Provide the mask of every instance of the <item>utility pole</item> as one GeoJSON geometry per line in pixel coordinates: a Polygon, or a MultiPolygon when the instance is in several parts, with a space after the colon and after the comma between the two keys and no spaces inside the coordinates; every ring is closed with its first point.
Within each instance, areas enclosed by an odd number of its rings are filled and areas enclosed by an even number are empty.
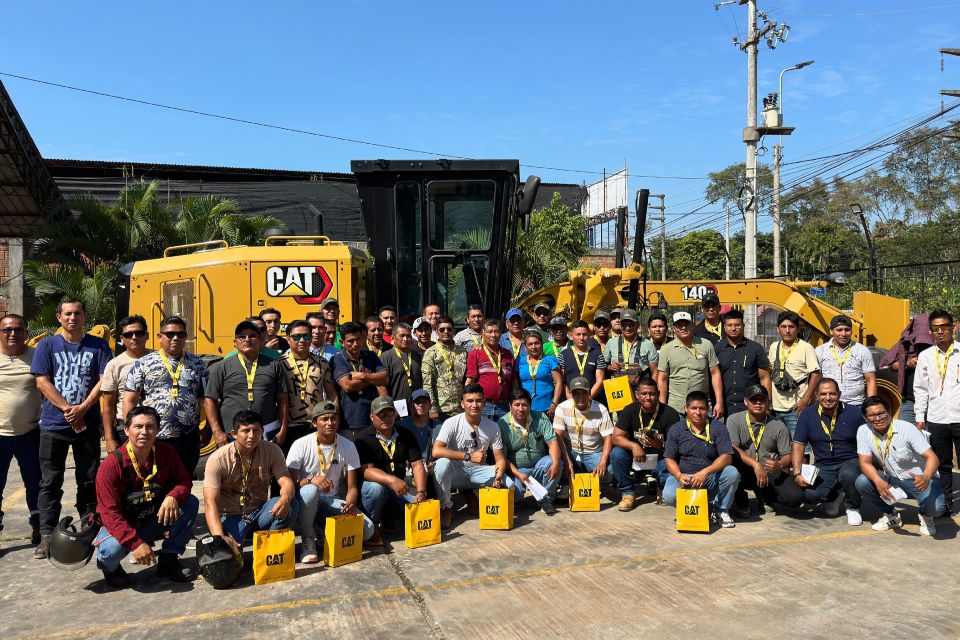
{"type": "Polygon", "coordinates": [[[773,275],[775,278],[782,275],[781,270],[780,250],[781,240],[780,226],[781,222],[780,199],[780,165],[782,153],[782,144],[775,144],[773,148],[773,262],[773,275]]]}
{"type": "MultiPolygon", "coordinates": [[[[941,60],[941,72],[944,72],[944,56],[947,55],[960,56],[960,49],[954,48],[940,48],[941,60]]],[[[948,89],[944,89],[939,92],[942,97],[941,100],[941,112],[944,108],[943,99],[944,96],[960,98],[960,90],[948,89]]],[[[955,130],[953,131],[944,133],[943,137],[948,139],[957,141],[960,140],[960,130],[955,130]]]]}
{"type": "MultiPolygon", "coordinates": [[[[665,214],[665,194],[649,194],[651,198],[655,197],[660,199],[660,206],[649,204],[647,209],[655,209],[660,211],[660,221],[661,225],[660,232],[661,248],[660,265],[661,271],[659,280],[666,280],[666,247],[665,214]]],[[[646,230],[639,230],[638,232],[643,232],[646,230]]]]}
{"type": "Polygon", "coordinates": [[[727,204],[725,208],[726,218],[726,223],[724,239],[725,253],[725,279],[730,281],[731,277],[730,246],[730,208],[727,204]]]}

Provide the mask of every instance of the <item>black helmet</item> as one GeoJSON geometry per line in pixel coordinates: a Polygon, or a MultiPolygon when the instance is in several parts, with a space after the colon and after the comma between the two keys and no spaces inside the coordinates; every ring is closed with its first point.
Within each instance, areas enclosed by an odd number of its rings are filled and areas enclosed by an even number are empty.
{"type": "Polygon", "coordinates": [[[224,589],[229,587],[235,582],[243,567],[243,559],[240,551],[221,536],[213,535],[204,538],[197,543],[196,550],[200,573],[207,582],[216,589],[224,589]]]}
{"type": "Polygon", "coordinates": [[[101,527],[97,514],[91,514],[82,518],[79,522],[79,530],[72,524],[73,518],[68,516],[61,520],[51,535],[49,546],[49,560],[51,564],[65,570],[76,570],[86,565],[90,560],[94,552],[93,543],[101,527]]]}

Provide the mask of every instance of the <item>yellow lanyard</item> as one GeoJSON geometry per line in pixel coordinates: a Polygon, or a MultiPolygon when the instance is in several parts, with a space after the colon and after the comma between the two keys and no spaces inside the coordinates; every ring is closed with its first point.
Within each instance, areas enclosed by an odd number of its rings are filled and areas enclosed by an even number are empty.
{"type": "Polygon", "coordinates": [[[348,355],[347,358],[353,372],[363,372],[362,353],[358,361],[351,360],[348,355]]]}
{"type": "Polygon", "coordinates": [[[852,352],[852,343],[848,344],[846,352],[843,357],[842,360],[838,358],[837,352],[835,348],[834,343],[831,341],[830,347],[833,358],[838,365],[840,374],[840,380],[842,383],[843,377],[843,367],[852,352]]]}
{"type": "MultiPolygon", "coordinates": [[[[646,431],[652,430],[653,426],[660,414],[661,407],[658,403],[648,423],[644,429],[646,431]]],[[[641,424],[642,422],[642,415],[641,417],[641,424]]]]}
{"type": "Polygon", "coordinates": [[[620,338],[621,342],[620,347],[620,359],[621,363],[629,363],[634,344],[637,342],[627,342],[626,339],[621,336],[620,338]]]}
{"type": "Polygon", "coordinates": [[[368,350],[374,352],[379,358],[382,354],[382,346],[379,348],[375,348],[372,344],[368,342],[367,344],[368,350]]]}
{"type": "Polygon", "coordinates": [[[403,358],[403,353],[398,349],[394,346],[394,350],[406,374],[408,386],[412,387],[412,383],[411,364],[406,363],[403,358]]]}
{"type": "Polygon", "coordinates": [[[780,361],[780,368],[782,372],[786,372],[786,363],[793,351],[797,345],[797,340],[787,350],[781,340],[780,361]]]}
{"type": "Polygon", "coordinates": [[[176,370],[173,369],[165,353],[161,349],[159,353],[163,363],[172,381],[171,396],[174,399],[178,398],[179,384],[179,379],[183,369],[183,360],[185,359],[185,355],[181,355],[180,361],[178,363],[176,370]]]}
{"type": "Polygon", "coordinates": [[[305,399],[305,391],[307,384],[307,376],[309,368],[309,359],[304,359],[302,369],[291,351],[288,355],[288,359],[291,366],[294,371],[296,381],[300,386],[299,396],[301,401],[305,399]]]}
{"type": "Polygon", "coordinates": [[[586,415],[580,413],[576,406],[571,406],[573,411],[574,425],[577,432],[578,448],[580,452],[584,452],[583,445],[582,435],[583,433],[583,427],[586,421],[586,415]],[[579,421],[578,418],[578,413],[579,415],[579,421]]]}
{"type": "Polygon", "coordinates": [[[745,416],[748,433],[755,450],[754,458],[758,461],[760,460],[760,446],[767,424],[763,424],[759,429],[759,433],[755,435],[752,429],[751,419],[748,411],[745,416]]]}
{"type": "Polygon", "coordinates": [[[526,423],[521,430],[521,427],[516,422],[511,412],[509,415],[511,427],[521,441],[521,446],[525,449],[529,437],[531,420],[528,415],[526,423]]]}
{"type": "Polygon", "coordinates": [[[589,351],[583,355],[582,361],[577,353],[576,349],[571,349],[572,355],[574,356],[575,362],[581,376],[585,375],[584,373],[587,362],[589,355],[589,351]]]}
{"type": "Polygon", "coordinates": [[[449,357],[447,353],[445,348],[439,343],[436,345],[436,349],[439,354],[448,368],[448,378],[452,381],[454,377],[454,368],[453,364],[452,351],[449,357]]]}
{"type": "Polygon", "coordinates": [[[128,441],[126,444],[126,449],[137,477],[143,482],[144,497],[147,502],[152,501],[152,493],[149,486],[149,481],[155,477],[158,471],[156,460],[155,446],[151,448],[151,455],[153,458],[153,465],[150,474],[144,477],[140,469],[140,466],[131,443],[128,441]]]}
{"type": "Polygon", "coordinates": [[[394,474],[395,468],[394,459],[394,455],[396,447],[396,440],[386,440],[378,434],[377,439],[380,445],[387,454],[390,461],[390,472],[394,474]]]}
{"type": "Polygon", "coordinates": [[[938,346],[935,353],[937,371],[940,378],[940,393],[942,394],[947,374],[948,363],[950,356],[954,349],[955,343],[951,343],[944,356],[941,363],[941,352],[938,346]]]}
{"type": "Polygon", "coordinates": [[[491,364],[495,366],[497,371],[497,376],[498,384],[502,384],[501,366],[502,360],[502,353],[498,350],[496,361],[494,364],[493,354],[489,350],[484,344],[483,349],[489,360],[491,364]]]}
{"type": "Polygon", "coordinates": [[[892,437],[894,433],[894,427],[892,423],[888,427],[888,432],[885,441],[885,447],[881,448],[880,440],[876,437],[876,433],[874,431],[873,435],[877,450],[881,458],[881,465],[884,470],[886,470],[886,461],[888,457],[892,441],[892,437]]]}
{"type": "Polygon", "coordinates": [[[241,486],[239,499],[242,515],[246,516],[246,496],[249,478],[252,467],[252,457],[249,465],[244,465],[244,459],[239,450],[239,446],[235,445],[235,449],[241,469],[241,486]]]}
{"type": "Polygon", "coordinates": [[[686,424],[688,429],[692,435],[697,438],[704,441],[708,444],[714,444],[710,437],[710,423],[708,419],[705,429],[705,434],[700,434],[695,431],[691,422],[689,419],[686,419],[686,424]]]}
{"type": "Polygon", "coordinates": [[[715,335],[719,337],[721,336],[721,332],[722,324],[718,324],[713,327],[708,326],[705,320],[703,327],[715,335]]]}
{"type": "Polygon", "coordinates": [[[512,352],[515,359],[518,357],[523,345],[522,341],[516,340],[511,336],[510,339],[512,352]]]}
{"type": "Polygon", "coordinates": [[[318,433],[315,437],[317,442],[318,463],[320,470],[322,476],[326,476],[328,472],[335,462],[337,449],[336,438],[334,441],[329,459],[325,457],[321,449],[321,445],[319,441],[318,433]]]}
{"type": "Polygon", "coordinates": [[[533,388],[532,395],[536,397],[537,389],[537,372],[538,372],[541,360],[537,360],[532,366],[531,361],[529,354],[527,356],[527,361],[530,378],[533,384],[533,388]]]}
{"type": "Polygon", "coordinates": [[[823,410],[822,406],[818,406],[818,413],[820,417],[820,424],[822,429],[829,439],[829,445],[831,453],[833,452],[834,446],[832,435],[834,431],[839,410],[839,407],[835,409],[832,415],[829,430],[822,420],[823,416],[823,410]]]}
{"type": "Polygon", "coordinates": [[[237,357],[244,370],[246,376],[248,393],[248,401],[252,407],[254,400],[254,381],[258,364],[258,360],[254,360],[251,368],[247,369],[245,362],[245,358],[238,352],[237,357]]]}

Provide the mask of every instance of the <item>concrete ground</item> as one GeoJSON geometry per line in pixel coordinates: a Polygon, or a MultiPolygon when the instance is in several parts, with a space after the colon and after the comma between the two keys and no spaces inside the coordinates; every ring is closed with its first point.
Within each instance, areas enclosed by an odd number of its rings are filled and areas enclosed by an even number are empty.
{"type": "MultiPolygon", "coordinates": [[[[480,531],[476,520],[460,512],[440,545],[409,551],[397,535],[384,551],[366,552],[361,562],[337,568],[299,565],[293,581],[255,586],[248,569],[231,590],[215,591],[201,579],[187,586],[151,580],[154,570],[123,563],[135,578],[132,589],[108,592],[94,564],[69,573],[32,558],[23,488],[14,462],[9,475],[3,505],[6,526],[0,546],[0,617],[4,638],[257,638],[267,636],[484,638],[517,636],[577,638],[613,636],[627,638],[781,637],[787,634],[805,638],[960,638],[960,612],[953,587],[960,568],[957,521],[939,518],[936,539],[919,536],[915,505],[905,505],[903,530],[877,533],[868,524],[850,528],[844,518],[827,519],[802,512],[791,517],[772,513],[708,534],[682,534],[675,532],[672,510],[646,499],[632,512],[623,514],[605,497],[600,513],[571,513],[564,509],[551,518],[528,507],[519,510],[513,531],[480,531]]],[[[73,488],[67,480],[65,505],[72,505],[73,488]]],[[[865,507],[864,516],[872,521],[877,515],[865,507]]]]}

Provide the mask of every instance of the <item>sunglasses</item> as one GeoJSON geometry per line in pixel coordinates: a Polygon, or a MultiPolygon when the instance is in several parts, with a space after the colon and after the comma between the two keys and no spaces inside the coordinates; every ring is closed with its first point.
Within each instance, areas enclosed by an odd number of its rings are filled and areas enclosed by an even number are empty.
{"type": "Polygon", "coordinates": [[[171,340],[176,338],[183,339],[187,337],[187,331],[167,331],[165,332],[161,332],[161,336],[162,335],[171,340]]]}
{"type": "Polygon", "coordinates": [[[147,336],[147,330],[134,330],[130,331],[121,333],[121,336],[126,339],[142,338],[147,336]]]}
{"type": "Polygon", "coordinates": [[[253,340],[259,339],[259,334],[244,334],[235,336],[235,339],[240,341],[253,340]]]}
{"type": "Polygon", "coordinates": [[[0,329],[0,333],[1,332],[5,334],[24,333],[26,329],[18,327],[13,328],[6,328],[0,329]]]}
{"type": "Polygon", "coordinates": [[[538,309],[534,310],[534,315],[541,316],[546,316],[550,314],[550,311],[546,309],[538,309]]]}
{"type": "Polygon", "coordinates": [[[453,327],[446,326],[442,326],[437,328],[437,332],[440,333],[448,333],[453,331],[453,327]]]}
{"type": "Polygon", "coordinates": [[[289,338],[297,342],[303,341],[311,339],[311,334],[296,334],[294,335],[290,335],[289,338]]]}

